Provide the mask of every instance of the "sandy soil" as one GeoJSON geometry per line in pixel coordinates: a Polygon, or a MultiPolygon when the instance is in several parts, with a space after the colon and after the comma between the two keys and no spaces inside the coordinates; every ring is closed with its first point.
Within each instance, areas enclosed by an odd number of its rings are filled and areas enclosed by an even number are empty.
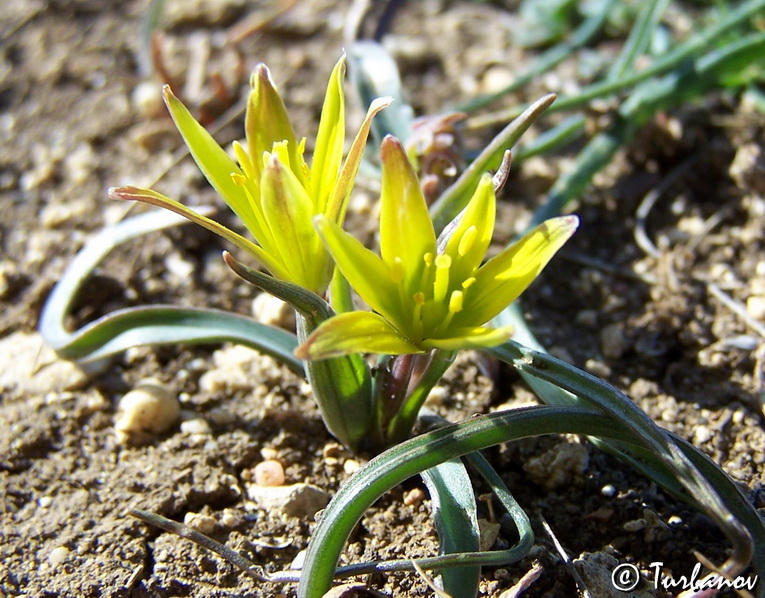
{"type": "MultiPolygon", "coordinates": [[[[171,347],[132,350],[93,373],[57,360],[35,331],[42,302],[89,234],[124,216],[125,207],[106,200],[108,185],[150,185],[188,203],[217,202],[189,159],[176,161],[180,140],[158,102],[158,82],[142,76],[144,0],[9,3],[0,17],[0,299],[0,596],[291,596],[295,588],[260,585],[196,545],[147,526],[126,515],[128,508],[146,509],[197,526],[272,571],[286,568],[307,544],[319,503],[294,516],[252,499],[256,464],[272,458],[283,465],[287,484],[311,483],[325,502],[360,463],[326,433],[305,384],[270,359],[233,347],[171,347]],[[115,433],[116,402],[146,377],[156,378],[182,403],[181,422],[140,444],[121,443],[115,433]]],[[[539,338],[553,353],[622,387],[654,420],[703,449],[759,502],[764,479],[765,439],[762,424],[764,338],[720,298],[730,298],[761,326],[765,316],[765,167],[762,117],[735,97],[713,95],[704,102],[662,115],[640,133],[574,207],[583,220],[580,232],[524,298],[523,305],[539,338]],[[648,192],[663,189],[645,223],[650,245],[635,243],[636,213],[648,192]],[[674,183],[663,184],[678,167],[685,168],[674,183]]],[[[576,438],[547,438],[497,448],[487,453],[536,524],[537,546],[522,563],[484,571],[480,595],[498,597],[536,564],[544,569],[527,596],[573,596],[577,586],[539,523],[543,517],[573,559],[599,552],[646,567],[659,559],[676,574],[690,574],[696,549],[719,563],[728,546],[713,525],[622,464],[576,438]]],[[[162,45],[165,66],[191,104],[212,121],[242,96],[252,66],[266,61],[282,88],[299,134],[313,136],[327,75],[340,53],[351,2],[307,0],[279,20],[230,44],[230,33],[269,11],[269,5],[223,0],[202,3],[168,0],[162,45]],[[231,101],[213,98],[210,73],[220,72],[231,101]]],[[[413,104],[420,113],[434,113],[506,83],[525,54],[511,43],[515,17],[502,3],[428,2],[406,4],[390,25],[389,39],[413,104]]],[[[162,302],[252,312],[252,289],[234,279],[220,260],[220,241],[191,225],[121,248],[105,262],[80,302],[73,325],[120,307],[162,302]]],[[[438,546],[422,484],[413,479],[370,510],[348,546],[347,561],[434,554],[438,546]]],[[[510,370],[467,354],[433,398],[432,407],[453,419],[534,400],[510,370]]],[[[500,208],[497,248],[521,228],[576,148],[567,155],[526,161],[516,169],[500,208]]],[[[416,574],[369,579],[371,586],[394,597],[431,595],[416,574]]],[[[578,71],[572,62],[514,99],[531,99],[565,85],[578,71]]],[[[374,225],[368,206],[375,186],[363,180],[350,217],[359,228],[374,225]]],[[[508,546],[513,534],[502,515],[486,508],[483,516],[502,524],[495,546],[508,546]]],[[[242,136],[239,116],[215,131],[222,143],[242,136]]],[[[594,565],[595,577],[585,578],[594,596],[607,596],[594,578],[604,569],[594,565]]],[[[469,135],[471,145],[489,141],[491,129],[469,135]]]]}

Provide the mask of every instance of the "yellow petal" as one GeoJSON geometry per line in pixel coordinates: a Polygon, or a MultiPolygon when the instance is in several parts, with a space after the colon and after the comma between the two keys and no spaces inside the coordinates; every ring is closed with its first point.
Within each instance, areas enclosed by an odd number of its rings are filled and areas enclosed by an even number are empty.
{"type": "Polygon", "coordinates": [[[357,174],[371,126],[373,117],[392,102],[392,98],[384,97],[373,101],[370,106],[360,129],[355,137],[337,181],[336,186],[324,213],[332,220],[342,225],[351,189],[357,174]]]}
{"type": "Polygon", "coordinates": [[[482,262],[484,258],[492,237],[495,221],[495,195],[491,176],[487,174],[482,177],[476,190],[468,205],[458,218],[456,225],[448,232],[449,236],[444,252],[452,257],[454,264],[452,271],[454,278],[461,281],[470,277],[482,262]]]}
{"type": "Polygon", "coordinates": [[[261,199],[264,216],[270,227],[274,242],[282,261],[292,274],[289,280],[319,294],[323,293],[329,283],[331,272],[330,268],[331,262],[313,225],[313,203],[293,172],[288,169],[272,155],[263,173],[261,184],[261,199]]]}
{"type": "Polygon", "coordinates": [[[400,335],[390,323],[379,315],[369,312],[355,311],[341,314],[327,320],[314,330],[300,347],[296,349],[295,354],[299,359],[310,360],[323,359],[358,353],[393,354],[421,353],[423,351],[400,335]]]}
{"type": "Polygon", "coordinates": [[[242,221],[249,230],[255,230],[256,224],[252,211],[243,189],[232,180],[232,173],[242,175],[242,171],[206,130],[194,118],[182,103],[173,94],[169,86],[165,85],[163,89],[164,97],[168,109],[192,156],[202,172],[215,190],[242,221]]]}
{"type": "Polygon", "coordinates": [[[422,257],[427,253],[435,254],[436,246],[436,239],[427,205],[420,187],[419,181],[399,141],[390,135],[383,140],[381,151],[383,165],[382,170],[381,208],[380,219],[380,247],[382,259],[390,266],[400,260],[403,267],[404,277],[404,287],[408,293],[412,293],[419,289],[425,263],[422,257]]]}
{"type": "Polygon", "coordinates": [[[255,169],[260,173],[264,153],[272,151],[273,144],[286,141],[290,152],[290,162],[302,184],[305,182],[301,166],[303,159],[284,103],[271,77],[269,69],[263,64],[259,64],[251,78],[251,91],[248,98],[247,108],[245,118],[245,130],[248,148],[255,169]]]}
{"type": "Polygon", "coordinates": [[[351,286],[371,308],[393,321],[400,321],[401,313],[399,298],[399,290],[392,280],[390,268],[373,252],[368,249],[358,240],[344,231],[334,222],[325,216],[316,216],[314,223],[324,243],[341,272],[351,286]]]}
{"type": "Polygon", "coordinates": [[[476,282],[467,290],[463,310],[454,316],[453,324],[466,326],[486,323],[511,303],[529,286],[555,254],[571,236],[578,226],[578,216],[565,216],[547,220],[482,266],[475,275],[476,282]]]}
{"type": "Polygon", "coordinates": [[[184,205],[153,190],[134,187],[109,188],[109,197],[113,199],[130,200],[137,201],[170,210],[211,231],[251,254],[276,277],[284,279],[287,273],[279,262],[269,255],[259,246],[217,222],[197,213],[184,205]]]}
{"type": "Polygon", "coordinates": [[[477,349],[496,346],[508,340],[512,334],[512,327],[506,325],[505,327],[495,328],[478,327],[470,329],[459,329],[453,331],[454,335],[447,338],[437,339],[427,339],[422,343],[425,348],[430,349],[439,349],[447,351],[452,351],[472,348],[477,349]]]}
{"type": "Polygon", "coordinates": [[[343,87],[343,79],[345,71],[345,56],[343,55],[333,69],[327,89],[321,115],[311,169],[311,193],[316,206],[316,213],[324,213],[330,196],[334,190],[342,162],[345,132],[345,117],[343,87]]]}

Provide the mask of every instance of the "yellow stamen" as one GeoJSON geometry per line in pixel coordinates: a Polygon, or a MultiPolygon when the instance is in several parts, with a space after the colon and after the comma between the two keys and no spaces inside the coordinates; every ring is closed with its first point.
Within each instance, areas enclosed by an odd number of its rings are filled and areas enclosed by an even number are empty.
{"type": "Polygon", "coordinates": [[[394,284],[400,284],[403,280],[404,276],[403,263],[402,259],[398,256],[396,256],[393,261],[390,268],[391,274],[391,278],[394,284]]]}
{"type": "Polygon", "coordinates": [[[454,313],[460,312],[463,307],[463,303],[464,295],[463,291],[456,290],[451,293],[449,304],[449,312],[454,313]]]}
{"type": "Polygon", "coordinates": [[[233,141],[233,148],[237,159],[246,177],[251,180],[258,180],[258,176],[256,173],[254,165],[250,157],[243,147],[238,141],[233,141]]]}
{"type": "Polygon", "coordinates": [[[422,309],[426,300],[424,292],[417,292],[413,295],[414,305],[412,316],[413,329],[416,337],[422,337],[422,309]]]}
{"type": "Polygon", "coordinates": [[[478,233],[476,225],[472,225],[464,232],[459,242],[458,249],[458,253],[462,258],[468,253],[475,243],[476,238],[478,233]]]}
{"type": "Polygon", "coordinates": [[[445,300],[449,286],[449,270],[452,262],[451,257],[445,254],[439,254],[435,259],[436,272],[435,276],[433,296],[436,303],[440,303],[445,300]]]}
{"type": "Polygon", "coordinates": [[[463,281],[461,285],[464,290],[466,290],[476,282],[476,278],[471,276],[464,281],[463,281]]]}

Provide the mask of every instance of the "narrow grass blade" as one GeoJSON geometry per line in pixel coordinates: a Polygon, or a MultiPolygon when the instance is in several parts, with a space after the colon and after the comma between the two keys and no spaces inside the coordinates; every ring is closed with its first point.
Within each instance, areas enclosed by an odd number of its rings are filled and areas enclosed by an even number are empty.
{"type": "MultiPolygon", "coordinates": [[[[432,513],[439,537],[441,554],[465,552],[477,552],[480,548],[480,531],[478,525],[475,499],[470,478],[462,461],[458,459],[453,459],[424,471],[420,474],[430,494],[432,513]]],[[[476,598],[480,575],[480,566],[473,566],[445,568],[440,571],[443,584],[443,590],[453,598],[476,598]]]]}
{"type": "MultiPolygon", "coordinates": [[[[565,390],[580,398],[585,404],[595,406],[611,417],[614,424],[618,423],[629,427],[632,432],[639,435],[649,458],[640,468],[646,475],[660,482],[668,470],[672,472],[691,498],[694,504],[714,520],[733,545],[733,554],[723,566],[723,570],[735,577],[751,560],[753,550],[752,535],[740,522],[730,515],[733,509],[746,509],[740,502],[741,496],[721,495],[719,491],[693,464],[667,433],[660,428],[626,396],[609,384],[560,360],[510,341],[500,346],[488,350],[491,354],[509,363],[521,372],[565,390]],[[733,508],[729,507],[729,502],[735,503],[733,508]]],[[[558,400],[557,396],[546,397],[542,395],[543,400],[558,400]]]]}
{"type": "Polygon", "coordinates": [[[536,78],[548,72],[574,52],[589,43],[602,28],[607,20],[613,6],[617,4],[616,0],[611,0],[604,9],[589,17],[580,25],[568,39],[552,47],[536,57],[526,71],[516,77],[509,85],[494,93],[478,97],[457,106],[457,111],[470,113],[490,104],[508,94],[525,86],[536,78]]]}
{"type": "Polygon", "coordinates": [[[636,21],[632,27],[619,55],[607,73],[606,80],[617,81],[633,70],[636,59],[648,48],[652,37],[668,5],[670,0],[652,0],[641,5],[636,21]]]}
{"type": "MultiPolygon", "coordinates": [[[[43,307],[39,328],[44,339],[62,358],[89,361],[99,359],[139,345],[189,343],[205,343],[230,341],[248,345],[273,356],[299,374],[303,375],[303,364],[291,354],[297,345],[295,336],[285,331],[264,325],[246,317],[217,310],[168,306],[155,306],[122,309],[101,318],[71,333],[66,327],[65,321],[82,286],[92,272],[110,251],[119,245],[137,237],[187,222],[182,216],[163,210],[158,210],[139,215],[104,229],[89,241],[75,257],[51,293],[43,307]]],[[[199,213],[211,213],[212,208],[199,208],[199,213]]]]}
{"type": "Polygon", "coordinates": [[[544,112],[549,108],[556,98],[555,94],[548,94],[535,102],[518,117],[506,126],[468,167],[460,176],[432,205],[430,211],[435,230],[439,233],[466,206],[480,179],[485,173],[497,169],[503,159],[504,153],[515,145],[520,137],[536,120],[544,112]]]}
{"type": "MultiPolygon", "coordinates": [[[[384,493],[410,477],[446,461],[504,442],[526,437],[554,433],[568,433],[616,437],[625,442],[641,442],[630,429],[595,411],[572,407],[536,406],[475,417],[459,424],[453,424],[406,441],[377,456],[360,469],[338,492],[324,512],[313,534],[308,549],[298,590],[299,598],[320,598],[330,588],[339,556],[349,535],[366,510],[384,493]]],[[[486,553],[461,555],[453,564],[481,563],[487,557],[486,553]]],[[[417,564],[427,569],[427,559],[420,559],[417,564]]]]}

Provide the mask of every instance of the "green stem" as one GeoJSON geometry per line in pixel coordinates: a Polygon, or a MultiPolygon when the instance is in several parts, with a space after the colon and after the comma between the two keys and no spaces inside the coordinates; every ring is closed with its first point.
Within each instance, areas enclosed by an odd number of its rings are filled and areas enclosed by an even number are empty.
{"type": "MultiPolygon", "coordinates": [[[[596,411],[573,407],[535,406],[481,416],[459,424],[454,424],[399,444],[369,462],[353,476],[352,481],[342,486],[323,514],[311,538],[298,590],[298,598],[321,598],[330,589],[340,554],[351,532],[366,511],[381,495],[413,475],[444,462],[500,443],[525,437],[556,433],[567,433],[604,436],[639,443],[640,439],[627,427],[596,411]]],[[[472,561],[466,556],[460,563],[466,564],[472,561]]]]}
{"type": "Polygon", "coordinates": [[[409,393],[405,400],[395,414],[388,420],[386,428],[386,435],[389,445],[398,443],[409,437],[422,407],[432,389],[441,379],[456,357],[456,352],[434,351],[430,357],[426,367],[415,386],[409,393]]]}

